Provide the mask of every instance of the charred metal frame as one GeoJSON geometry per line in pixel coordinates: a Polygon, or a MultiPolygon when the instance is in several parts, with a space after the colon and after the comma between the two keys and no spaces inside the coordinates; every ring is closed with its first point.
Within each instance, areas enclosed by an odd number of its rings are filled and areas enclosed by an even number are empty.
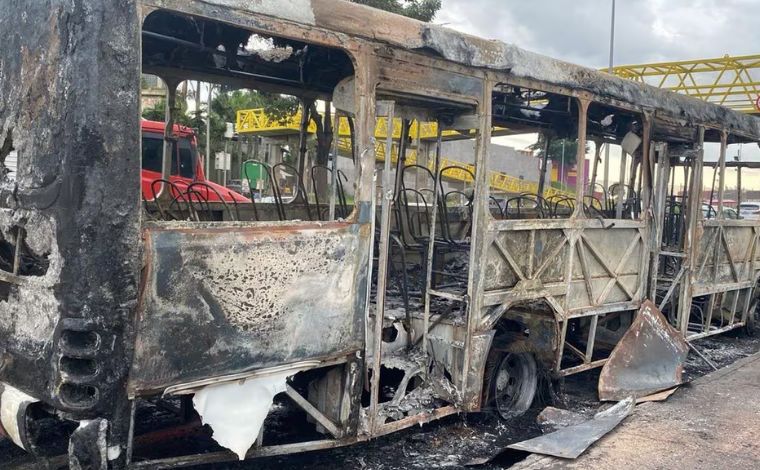
{"type": "MultiPolygon", "coordinates": [[[[726,219],[724,211],[725,180],[727,167],[726,154],[730,136],[741,142],[747,138],[734,135],[727,128],[700,126],[697,131],[696,148],[683,163],[687,171],[689,185],[684,206],[686,214],[683,239],[679,247],[664,247],[661,232],[655,242],[658,258],[675,259],[680,266],[676,275],[666,279],[659,279],[656,272],[652,273],[652,295],[656,295],[656,288],[665,293],[660,300],[661,309],[669,304],[678,312],[670,319],[687,340],[691,341],[747,326],[748,318],[755,306],[755,299],[760,272],[758,265],[758,225],[756,221],[726,219]],[[705,219],[703,212],[702,202],[705,134],[708,130],[719,134],[720,140],[719,160],[715,164],[714,178],[718,179],[717,212],[714,218],[705,219]],[[700,315],[700,322],[693,321],[696,309],[700,315]],[[698,297],[707,301],[697,305],[694,300],[698,297]],[[712,324],[719,314],[721,322],[716,326],[712,324]]],[[[656,199],[664,202],[668,197],[667,179],[672,171],[677,171],[679,161],[674,166],[664,154],[660,162],[660,183],[656,199]]],[[[664,203],[658,209],[658,220],[664,220],[664,203]]]]}
{"type": "MultiPolygon", "coordinates": [[[[247,456],[265,456],[327,448],[366,440],[447,415],[481,409],[485,363],[499,322],[517,317],[547,334],[542,342],[529,337],[525,344],[558,377],[604,365],[596,350],[601,324],[616,315],[637,310],[647,296],[656,296],[658,281],[669,283],[663,303],[677,299],[679,330],[690,340],[745,325],[760,271],[760,224],[747,221],[700,220],[703,151],[706,129],[721,136],[719,208],[723,206],[726,146],[731,136],[740,141],[760,141],[760,125],[745,116],[509,47],[336,0],[260,0],[101,0],[94,13],[77,2],[16,0],[16,7],[0,12],[0,28],[16,33],[0,65],[0,149],[16,145],[22,158],[29,158],[18,183],[3,182],[0,232],[15,249],[9,273],[0,271],[0,283],[12,294],[0,303],[1,381],[57,409],[72,421],[92,420],[72,438],[76,452],[89,451],[86,442],[108,442],[96,451],[114,468],[164,468],[234,459],[228,451],[131,463],[135,401],[141,398],[252,378],[266,371],[332,370],[342,383],[337,414],[331,414],[290,386],[285,394],[332,436],[322,440],[283,445],[256,444],[247,456]],[[138,189],[140,25],[157,10],[217,21],[246,31],[331,48],[349,56],[354,72],[341,112],[354,117],[358,172],[355,211],[344,220],[335,221],[335,172],[333,171],[328,222],[151,222],[141,219],[139,198],[103,199],[102,184],[120,178],[138,189]],[[421,346],[425,366],[414,371],[425,381],[439,380],[427,366],[449,363],[447,404],[388,421],[378,400],[383,355],[383,309],[391,239],[391,158],[386,158],[381,196],[377,201],[374,133],[376,116],[438,120],[442,132],[441,113],[450,118],[447,127],[475,129],[475,189],[466,294],[455,295],[430,288],[435,236],[429,236],[425,308],[408,335],[421,346]],[[586,141],[597,137],[587,126],[590,105],[599,104],[641,116],[640,170],[642,217],[637,220],[589,218],[584,209],[585,186],[579,177],[572,215],[565,220],[492,220],[489,209],[488,164],[495,88],[504,84],[566,96],[577,109],[578,173],[584,174],[586,141]],[[693,143],[685,241],[675,252],[661,247],[669,177],[679,164],[669,159],[670,144],[693,143]],[[726,327],[712,328],[710,319],[698,333],[688,327],[693,297],[709,295],[708,319],[716,306],[729,306],[731,317],[726,327]],[[435,295],[464,304],[464,324],[439,324],[429,302],[435,295]],[[50,260],[45,276],[26,275],[21,268],[22,248],[50,260]],[[671,281],[659,278],[661,261],[668,256],[683,260],[681,272],[671,281]],[[377,307],[371,310],[374,241],[379,236],[377,307]],[[453,338],[443,353],[434,351],[431,332],[444,330],[453,338]],[[249,286],[258,286],[266,302],[240,308],[249,286]],[[264,258],[233,266],[231,253],[258,253],[264,258]],[[371,371],[369,408],[361,409],[361,388],[371,371]],[[569,339],[571,324],[582,325],[584,347],[569,339]],[[278,282],[297,287],[287,291],[267,277],[274,272],[292,276],[278,282]],[[378,202],[382,203],[379,228],[375,226],[378,202]],[[51,139],[48,129],[64,129],[51,139]]],[[[155,68],[168,82],[189,77],[302,95],[311,101],[331,95],[322,89],[305,94],[297,85],[229,71],[222,78],[200,71],[155,68]]],[[[439,191],[440,134],[433,191],[439,191]]],[[[434,201],[431,228],[436,228],[437,206],[434,201]]],[[[385,154],[389,157],[394,145],[389,137],[385,154]]]]}

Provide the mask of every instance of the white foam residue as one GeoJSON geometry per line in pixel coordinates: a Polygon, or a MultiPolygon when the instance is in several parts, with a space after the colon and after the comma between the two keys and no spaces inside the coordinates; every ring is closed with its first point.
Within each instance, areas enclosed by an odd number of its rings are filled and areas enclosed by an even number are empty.
{"type": "Polygon", "coordinates": [[[287,377],[294,374],[292,371],[228,383],[204,387],[195,393],[192,403],[204,423],[212,427],[214,440],[220,445],[237,454],[240,460],[244,460],[248,450],[256,440],[266,417],[272,405],[274,396],[285,391],[287,377]]]}

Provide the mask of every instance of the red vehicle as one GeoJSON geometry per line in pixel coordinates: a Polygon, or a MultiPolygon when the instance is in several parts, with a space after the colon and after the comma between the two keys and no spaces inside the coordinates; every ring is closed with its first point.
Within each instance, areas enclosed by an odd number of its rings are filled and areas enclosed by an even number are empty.
{"type": "MultiPolygon", "coordinates": [[[[225,202],[247,203],[249,199],[238,193],[206,179],[201,158],[198,151],[197,140],[195,133],[191,128],[174,124],[174,133],[178,140],[173,144],[170,181],[181,191],[185,192],[190,184],[202,182],[209,186],[197,190],[209,202],[220,202],[217,192],[225,202]]],[[[143,198],[151,201],[154,197],[151,186],[154,181],[163,178],[161,174],[165,123],[155,121],[143,120],[141,125],[142,133],[142,188],[143,198]]],[[[155,191],[159,190],[158,183],[155,191]]]]}

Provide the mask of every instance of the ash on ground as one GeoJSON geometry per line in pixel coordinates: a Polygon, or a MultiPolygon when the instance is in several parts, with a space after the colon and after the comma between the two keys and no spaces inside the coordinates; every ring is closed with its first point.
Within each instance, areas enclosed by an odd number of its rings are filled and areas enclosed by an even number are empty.
{"type": "MultiPolygon", "coordinates": [[[[542,433],[535,419],[544,407],[552,406],[573,411],[589,418],[606,405],[598,402],[596,389],[599,371],[595,370],[566,378],[561,385],[559,394],[553,397],[548,393],[542,393],[532,409],[521,417],[507,422],[499,418],[492,412],[454,415],[426,425],[409,429],[368,442],[337,449],[241,462],[193,467],[202,470],[220,469],[251,470],[285,470],[308,469],[353,470],[357,469],[378,470],[426,469],[448,468],[455,469],[477,468],[487,470],[504,469],[524,456],[508,453],[499,455],[487,463],[473,467],[466,465],[480,459],[496,455],[509,444],[535,437],[542,433]]],[[[760,338],[748,337],[741,332],[694,341],[694,346],[718,367],[725,367],[740,359],[760,352],[760,338]]],[[[0,441],[0,459],[3,468],[28,468],[33,460],[9,441],[0,441]]],[[[692,351],[687,359],[684,375],[685,381],[690,381],[713,371],[712,367],[692,351]]],[[[207,435],[184,438],[183,451],[190,453],[217,450],[207,435]]],[[[161,407],[148,407],[142,409],[140,415],[151,414],[145,423],[166,424],[161,417],[168,414],[161,407]]],[[[281,419],[287,419],[286,413],[274,413],[281,419]]]]}
{"type": "MultiPolygon", "coordinates": [[[[526,456],[512,453],[502,454],[485,464],[473,467],[467,465],[479,458],[494,456],[510,444],[532,438],[542,433],[535,419],[543,408],[550,405],[575,412],[588,418],[609,405],[600,403],[597,397],[597,385],[599,374],[599,369],[567,377],[564,381],[558,401],[542,396],[530,411],[516,420],[504,421],[491,412],[453,416],[420,427],[416,427],[369,442],[339,449],[212,467],[239,470],[275,470],[318,469],[345,470],[363,469],[372,470],[434,469],[438,468],[495,470],[508,468],[516,461],[526,456]]],[[[725,367],[740,359],[760,352],[760,339],[737,332],[732,335],[723,335],[698,340],[694,344],[704,355],[719,367],[725,367]]],[[[690,381],[714,371],[699,356],[691,352],[686,362],[683,379],[690,381]]],[[[210,470],[211,466],[198,468],[210,470]]]]}

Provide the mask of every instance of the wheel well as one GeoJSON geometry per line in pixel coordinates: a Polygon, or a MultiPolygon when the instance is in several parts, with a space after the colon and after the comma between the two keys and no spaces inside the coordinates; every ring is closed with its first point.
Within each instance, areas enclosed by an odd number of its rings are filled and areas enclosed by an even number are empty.
{"type": "Polygon", "coordinates": [[[556,359],[555,355],[559,340],[559,326],[553,315],[542,312],[535,313],[521,309],[510,309],[504,313],[494,326],[495,334],[491,349],[509,352],[525,352],[533,355],[541,368],[551,369],[556,359]]]}

